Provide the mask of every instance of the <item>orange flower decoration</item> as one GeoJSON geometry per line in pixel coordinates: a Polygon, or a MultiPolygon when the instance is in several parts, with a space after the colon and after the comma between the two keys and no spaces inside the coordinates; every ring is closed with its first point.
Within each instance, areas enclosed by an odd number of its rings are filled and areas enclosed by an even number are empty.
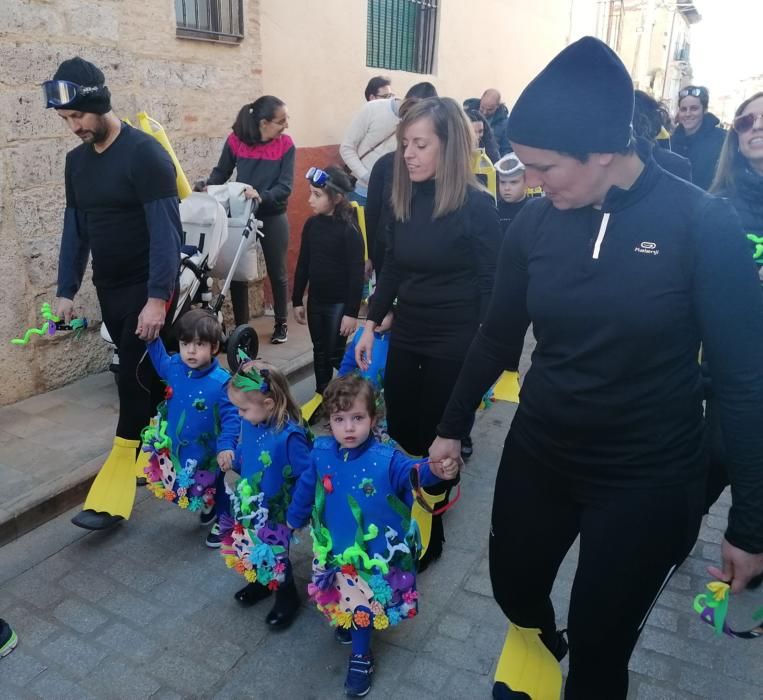
{"type": "Polygon", "coordinates": [[[370,616],[368,612],[362,611],[356,611],[353,616],[354,622],[357,627],[368,627],[370,623],[370,616]]]}

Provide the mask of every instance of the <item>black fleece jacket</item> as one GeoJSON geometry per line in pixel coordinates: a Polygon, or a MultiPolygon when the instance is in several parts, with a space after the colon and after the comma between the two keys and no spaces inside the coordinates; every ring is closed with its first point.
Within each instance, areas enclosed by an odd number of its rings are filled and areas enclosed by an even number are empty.
{"type": "Polygon", "coordinates": [[[600,211],[590,206],[561,212],[545,199],[532,200],[516,218],[502,247],[495,286],[487,317],[471,348],[438,429],[439,436],[457,438],[466,434],[479,399],[505,368],[517,365],[530,322],[538,343],[521,391],[521,402],[510,430],[513,438],[572,478],[613,487],[630,487],[681,484],[704,471],[702,391],[698,353],[701,342],[713,369],[723,432],[727,443],[733,500],[726,537],[733,544],[750,552],[763,552],[763,296],[739,220],[728,204],[663,171],[651,159],[630,190],[611,188],[600,211]]]}
{"type": "Polygon", "coordinates": [[[691,162],[692,176],[693,183],[705,190],[709,189],[713,179],[726,133],[719,125],[719,119],[710,113],[705,113],[702,124],[697,132],[689,136],[685,132],[682,125],[677,128],[671,138],[671,147],[674,152],[686,158],[691,162]]]}

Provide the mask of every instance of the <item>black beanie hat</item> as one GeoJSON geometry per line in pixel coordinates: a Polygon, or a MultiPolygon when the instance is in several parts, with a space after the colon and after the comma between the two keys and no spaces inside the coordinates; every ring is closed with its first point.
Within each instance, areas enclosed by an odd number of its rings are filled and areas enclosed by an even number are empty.
{"type": "Polygon", "coordinates": [[[622,151],[630,145],[634,104],[634,90],[632,81],[622,61],[605,43],[593,37],[585,37],[563,49],[525,88],[510,113],[508,124],[508,137],[511,142],[541,149],[577,153],[614,153],[622,151]]]}
{"type": "Polygon", "coordinates": [[[99,91],[88,95],[79,96],[64,108],[103,115],[111,110],[110,91],[105,85],[105,78],[103,72],[93,64],[78,56],[61,63],[53,77],[53,80],[65,80],[84,87],[100,87],[99,91]]]}

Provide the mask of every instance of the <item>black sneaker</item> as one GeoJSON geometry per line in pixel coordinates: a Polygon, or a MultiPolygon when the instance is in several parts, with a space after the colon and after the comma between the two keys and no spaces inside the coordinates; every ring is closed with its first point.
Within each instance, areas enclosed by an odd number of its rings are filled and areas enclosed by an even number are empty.
{"type": "Polygon", "coordinates": [[[200,511],[200,522],[202,526],[207,526],[211,525],[216,522],[216,515],[213,507],[208,510],[204,510],[200,511]]]}
{"type": "Polygon", "coordinates": [[[340,627],[336,627],[334,636],[337,642],[342,645],[348,645],[352,644],[352,638],[350,629],[340,627]]]}
{"type": "Polygon", "coordinates": [[[372,655],[351,654],[349,661],[348,670],[345,682],[345,692],[347,696],[354,697],[363,697],[371,690],[371,679],[374,669],[372,655]]]}
{"type": "Polygon", "coordinates": [[[271,344],[282,344],[287,342],[287,322],[276,322],[275,324],[273,333],[271,337],[271,344]]]}
{"type": "Polygon", "coordinates": [[[471,436],[467,436],[462,440],[460,453],[461,457],[464,461],[468,461],[473,454],[473,444],[471,436]]]}
{"type": "Polygon", "coordinates": [[[16,634],[4,619],[0,619],[0,658],[4,657],[11,653],[18,643],[18,638],[16,634]]]}
{"type": "Polygon", "coordinates": [[[221,534],[221,530],[219,524],[215,523],[205,541],[206,546],[210,548],[220,548],[222,543],[223,538],[221,534]]]}

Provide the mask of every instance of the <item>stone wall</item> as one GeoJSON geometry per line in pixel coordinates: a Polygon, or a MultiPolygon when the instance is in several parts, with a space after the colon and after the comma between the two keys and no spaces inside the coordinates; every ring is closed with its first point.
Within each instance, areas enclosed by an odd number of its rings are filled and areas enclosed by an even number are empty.
{"type": "MultiPolygon", "coordinates": [[[[63,210],[63,173],[65,153],[79,143],[52,110],[42,109],[39,84],[52,76],[60,61],[79,54],[104,70],[117,116],[129,118],[142,109],[163,124],[190,180],[207,175],[219,156],[220,147],[240,106],[261,92],[261,66],[259,0],[245,0],[245,38],[238,46],[176,38],[174,0],[88,0],[2,0],[2,32],[0,36],[0,199],[0,274],[4,287],[0,309],[0,405],[59,386],[108,365],[108,352],[98,336],[99,312],[94,290],[88,278],[75,301],[79,312],[94,323],[80,341],[64,334],[51,339],[37,338],[26,347],[11,346],[8,341],[30,326],[38,323],[39,305],[55,297],[57,257],[63,210]]],[[[252,288],[253,309],[262,310],[261,283],[252,288]]]]}

